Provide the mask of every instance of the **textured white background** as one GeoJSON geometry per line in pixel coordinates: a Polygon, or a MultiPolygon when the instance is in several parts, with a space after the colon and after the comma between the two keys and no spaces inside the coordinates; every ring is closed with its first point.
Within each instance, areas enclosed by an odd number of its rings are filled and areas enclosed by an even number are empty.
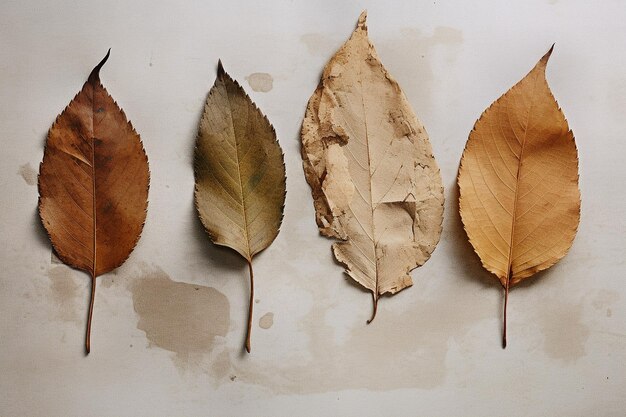
{"type": "Polygon", "coordinates": [[[11,1],[0,3],[0,237],[0,415],[158,416],[162,415],[305,416],[480,415],[620,416],[626,414],[626,342],[625,221],[626,8],[621,1],[330,1],[11,1]],[[398,79],[415,111],[427,128],[442,173],[447,197],[443,236],[429,263],[413,272],[414,286],[393,297],[382,298],[376,322],[366,327],[371,307],[371,296],[348,282],[332,259],[330,241],[317,234],[309,189],[304,179],[299,154],[299,129],[308,99],[316,86],[324,64],[351,33],[361,10],[368,8],[370,36],[388,70],[398,79]],[[580,184],[583,198],[581,226],[571,251],[558,265],[510,293],[509,348],[500,349],[502,293],[495,280],[482,270],[466,239],[457,214],[455,175],[467,135],[482,111],[530,70],[554,41],[557,46],[548,67],[547,78],[573,129],[580,154],[580,184]],[[142,136],[152,172],[148,217],[141,240],[127,263],[116,274],[100,277],[90,357],[82,355],[88,291],[88,275],[51,263],[50,247],[36,215],[37,189],[31,182],[42,156],[46,131],[110,46],[113,52],[100,77],[142,136]],[[252,355],[241,355],[248,292],[245,264],[233,254],[215,248],[202,231],[192,208],[192,147],[203,101],[213,81],[218,57],[273,122],[286,156],[288,187],[284,225],[275,243],[256,260],[257,296],[252,355]],[[270,73],[274,81],[270,92],[254,92],[245,78],[255,72],[270,73]],[[274,312],[273,326],[262,330],[257,321],[267,312],[274,312]],[[229,330],[214,340],[201,338],[217,326],[229,330]]]}

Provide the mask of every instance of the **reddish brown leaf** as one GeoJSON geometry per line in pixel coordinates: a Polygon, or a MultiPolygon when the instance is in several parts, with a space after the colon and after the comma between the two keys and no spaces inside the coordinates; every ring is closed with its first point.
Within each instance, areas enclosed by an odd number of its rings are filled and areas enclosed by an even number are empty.
{"type": "Polygon", "coordinates": [[[39,213],[58,257],[66,264],[91,274],[92,287],[86,338],[86,352],[90,352],[90,333],[96,282],[96,278],[120,266],[128,257],[138,241],[146,216],[149,176],[148,161],[139,136],[118,106],[100,82],[99,72],[109,56],[109,52],[105,57],[92,71],[82,89],[58,117],[49,131],[39,174],[39,213]]]}

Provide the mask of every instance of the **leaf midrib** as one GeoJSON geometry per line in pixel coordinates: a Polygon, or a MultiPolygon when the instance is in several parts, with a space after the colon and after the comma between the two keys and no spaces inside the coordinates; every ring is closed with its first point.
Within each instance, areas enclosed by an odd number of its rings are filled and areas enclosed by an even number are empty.
{"type": "Polygon", "coordinates": [[[369,197],[369,202],[371,217],[372,236],[371,240],[373,245],[374,252],[375,280],[375,299],[377,299],[379,295],[379,266],[377,252],[378,248],[376,236],[376,231],[374,219],[374,214],[375,210],[372,191],[372,174],[371,169],[372,169],[370,148],[369,143],[369,138],[367,118],[367,113],[365,103],[365,96],[363,92],[363,62],[359,60],[359,71],[358,76],[359,80],[361,104],[362,108],[365,131],[365,139],[367,152],[367,156],[369,197]]]}
{"type": "Polygon", "coordinates": [[[93,213],[92,217],[93,221],[93,252],[92,273],[92,277],[94,280],[96,276],[97,258],[97,211],[96,188],[96,178],[95,155],[95,141],[96,137],[95,132],[95,114],[96,105],[95,107],[96,91],[95,93],[96,86],[91,82],[92,102],[92,111],[91,115],[92,127],[91,131],[92,135],[91,142],[91,159],[92,181],[92,195],[93,213]]]}
{"type": "Polygon", "coordinates": [[[509,251],[506,274],[506,286],[509,287],[512,276],[512,268],[515,230],[517,213],[517,209],[519,197],[519,187],[523,163],[524,153],[532,111],[535,104],[535,91],[537,84],[539,73],[534,76],[531,95],[531,103],[529,107],[525,125],[524,128],[524,135],[522,139],[517,173],[514,191],[514,200],[512,213],[510,241],[509,242],[509,251]]]}
{"type": "Polygon", "coordinates": [[[227,86],[225,82],[223,82],[226,95],[226,99],[228,103],[228,112],[235,144],[235,152],[237,171],[238,176],[243,217],[244,217],[244,231],[247,248],[246,260],[250,263],[252,259],[250,244],[250,240],[248,228],[249,228],[247,216],[246,201],[243,190],[243,186],[241,174],[241,168],[239,158],[239,144],[237,138],[232,111],[232,106],[227,86]]]}

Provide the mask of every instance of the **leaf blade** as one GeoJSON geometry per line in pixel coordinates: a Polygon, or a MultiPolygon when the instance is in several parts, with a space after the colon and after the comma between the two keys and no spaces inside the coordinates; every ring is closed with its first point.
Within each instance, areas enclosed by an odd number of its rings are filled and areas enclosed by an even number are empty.
{"type": "Polygon", "coordinates": [[[248,260],[271,244],[277,235],[282,219],[285,189],[284,160],[272,126],[249,98],[240,85],[221,69],[216,81],[209,94],[201,120],[195,152],[195,168],[196,180],[195,199],[199,214],[214,243],[230,247],[248,260]],[[231,233],[228,228],[221,226],[225,222],[234,223],[243,234],[231,233]]]}
{"type": "Polygon", "coordinates": [[[301,132],[303,165],[306,178],[312,190],[318,227],[323,235],[341,240],[333,244],[334,257],[345,266],[348,276],[373,293],[374,317],[379,296],[385,293],[395,293],[413,284],[409,272],[429,258],[440,237],[443,212],[443,188],[440,175],[426,134],[397,83],[381,63],[367,35],[366,16],[363,12],[352,35],[325,67],[320,84],[309,101],[301,132]]]}
{"type": "Polygon", "coordinates": [[[58,256],[65,264],[89,273],[92,278],[92,297],[88,327],[90,329],[96,278],[118,267],[127,259],[139,239],[146,217],[149,176],[148,161],[139,136],[100,81],[99,72],[109,56],[108,52],[105,57],[92,71],[82,89],[57,118],[48,133],[38,180],[39,196],[38,208],[40,217],[58,256]]]}
{"type": "Polygon", "coordinates": [[[541,271],[551,267],[567,253],[575,237],[580,219],[580,192],[578,186],[578,154],[573,134],[549,87],[545,76],[546,66],[553,49],[551,48],[525,77],[497,100],[483,113],[470,133],[461,161],[458,177],[460,214],[470,242],[485,268],[496,276],[505,290],[503,346],[506,347],[506,310],[509,288],[541,271]]]}
{"type": "Polygon", "coordinates": [[[273,127],[248,96],[240,85],[225,72],[220,61],[216,80],[208,95],[200,122],[194,155],[195,192],[194,197],[196,208],[201,221],[214,244],[229,247],[239,253],[248,262],[250,277],[250,296],[248,326],[245,348],[249,353],[254,290],[252,264],[253,257],[271,244],[278,234],[282,220],[286,189],[284,158],[273,127]]]}
{"type": "Polygon", "coordinates": [[[66,264],[99,276],[121,265],[126,259],[136,244],[142,230],[146,215],[149,174],[146,155],[138,135],[122,111],[117,105],[100,82],[98,72],[104,60],[94,70],[82,89],[58,118],[49,131],[39,177],[39,212],[56,252],[66,264]],[[74,254],[81,256],[91,263],[76,259],[74,254]],[[72,238],[76,240],[75,246],[66,240],[72,238]],[[64,231],[73,233],[64,236],[64,231]]]}
{"type": "Polygon", "coordinates": [[[545,77],[545,70],[551,51],[538,62],[531,72],[487,109],[481,116],[470,134],[459,171],[460,209],[463,222],[472,243],[484,262],[484,266],[498,277],[504,286],[508,270],[512,269],[511,280],[513,285],[541,270],[548,268],[564,255],[574,238],[579,221],[580,197],[578,186],[578,157],[573,135],[562,112],[553,97],[545,77]],[[498,146],[509,146],[511,155],[498,166],[493,160],[499,150],[498,146]],[[509,120],[518,120],[520,112],[527,118],[517,128],[512,121],[503,130],[494,126],[509,120]],[[490,219],[494,229],[489,232],[478,230],[481,224],[477,217],[490,219]],[[531,241],[556,249],[543,253],[532,248],[531,241]],[[547,225],[565,218],[563,234],[547,225]],[[512,172],[513,179],[506,187],[503,178],[506,171],[512,172]],[[476,206],[487,205],[482,216],[476,213],[476,206]]]}

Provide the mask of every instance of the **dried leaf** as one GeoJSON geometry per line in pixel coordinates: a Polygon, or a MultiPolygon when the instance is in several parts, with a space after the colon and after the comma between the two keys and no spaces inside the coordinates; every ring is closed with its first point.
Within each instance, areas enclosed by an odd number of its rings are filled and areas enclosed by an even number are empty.
{"type": "Polygon", "coordinates": [[[372,293],[374,306],[370,322],[376,315],[378,299],[384,292],[393,294],[413,284],[409,272],[428,260],[441,235],[444,197],[441,177],[424,127],[417,119],[400,87],[383,66],[367,36],[366,15],[363,11],[352,35],[325,67],[320,84],[309,101],[302,129],[302,155],[305,174],[312,191],[319,230],[323,235],[342,240],[332,245],[334,254],[349,276],[372,293]]]}
{"type": "Polygon", "coordinates": [[[503,346],[506,347],[506,310],[509,288],[540,271],[550,267],[566,254],[576,234],[580,215],[580,193],[578,187],[578,156],[573,134],[550,90],[545,77],[546,65],[552,52],[552,48],[524,78],[490,106],[481,116],[471,132],[462,157],[458,178],[460,193],[460,213],[470,241],[486,269],[497,276],[505,292],[503,346]]]}
{"type": "Polygon", "coordinates": [[[108,52],[104,59],[95,67],[81,90],[58,117],[49,131],[39,174],[39,213],[57,255],[67,265],[88,272],[91,277],[91,297],[86,337],[86,352],[90,352],[90,334],[97,277],[118,267],[127,259],[138,241],[146,216],[149,176],[148,161],[139,136],[124,114],[102,85],[99,78],[99,71],[110,56],[108,52]]]}
{"type": "Polygon", "coordinates": [[[278,234],[282,219],[286,188],[284,158],[273,127],[247,95],[241,86],[225,72],[220,61],[216,80],[208,95],[200,123],[195,151],[195,203],[199,216],[213,243],[231,248],[239,253],[248,262],[250,278],[250,290],[249,313],[245,348],[250,353],[250,338],[254,298],[252,260],[254,256],[269,246],[278,234]]]}

